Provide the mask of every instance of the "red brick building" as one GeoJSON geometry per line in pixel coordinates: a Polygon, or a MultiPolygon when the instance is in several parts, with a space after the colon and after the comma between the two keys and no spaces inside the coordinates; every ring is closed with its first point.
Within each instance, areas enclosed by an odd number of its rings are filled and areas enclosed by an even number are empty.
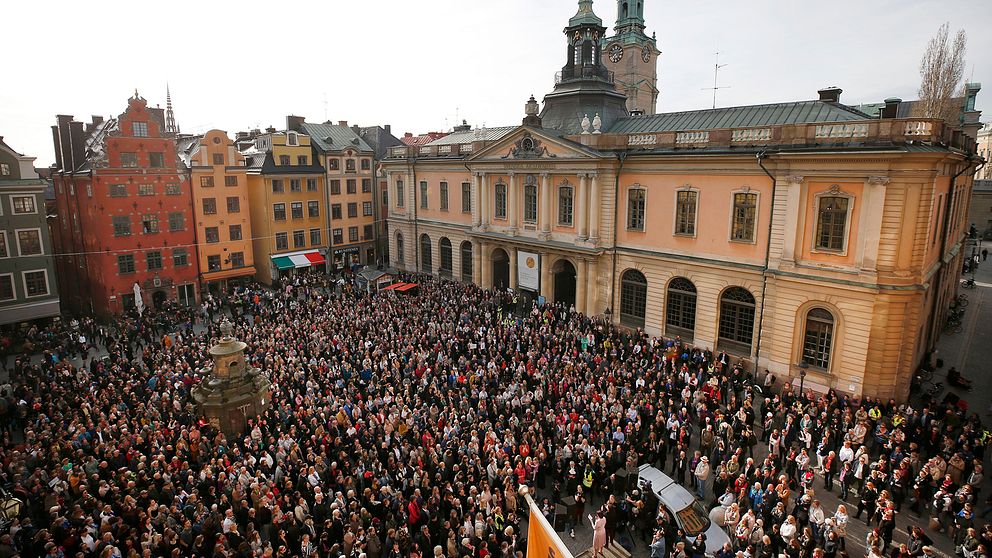
{"type": "Polygon", "coordinates": [[[191,191],[187,172],[178,164],[175,138],[174,119],[161,108],[151,108],[136,92],[121,115],[105,121],[102,117],[94,117],[91,123],[77,122],[71,116],[59,115],[52,129],[56,155],[56,169],[52,176],[55,186],[57,222],[53,229],[56,247],[62,256],[57,258],[57,272],[65,309],[77,313],[116,314],[135,305],[136,290],[146,307],[161,306],[167,299],[193,305],[197,298],[197,255],[191,191]]]}

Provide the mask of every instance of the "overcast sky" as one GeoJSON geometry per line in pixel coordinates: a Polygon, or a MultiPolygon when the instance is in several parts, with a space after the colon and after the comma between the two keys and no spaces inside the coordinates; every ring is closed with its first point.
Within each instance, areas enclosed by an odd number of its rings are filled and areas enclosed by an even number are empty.
{"type": "MultiPolygon", "coordinates": [[[[565,62],[565,40],[561,30],[576,11],[576,0],[386,0],[302,2],[210,1],[191,2],[7,2],[4,7],[5,30],[0,35],[0,52],[6,53],[7,67],[0,89],[0,133],[15,150],[37,157],[37,167],[54,162],[50,128],[57,114],[71,114],[82,120],[119,115],[136,88],[153,105],[165,106],[166,82],[170,86],[178,125],[184,133],[219,128],[229,132],[271,125],[284,128],[286,114],[304,115],[309,121],[344,120],[362,125],[391,124],[394,135],[450,129],[462,117],[473,125],[519,125],[528,95],[542,96],[553,88],[553,76],[565,62]]],[[[844,89],[842,103],[878,102],[887,97],[916,98],[919,60],[927,42],[944,20],[968,33],[967,78],[987,83],[977,105],[992,114],[992,44],[992,0],[714,0],[678,1],[644,0],[647,32],[657,34],[660,55],[658,112],[710,108],[715,51],[726,65],[719,74],[718,107],[816,98],[817,89],[834,84],[844,89]]],[[[593,7],[612,33],[617,2],[596,0],[593,7]]]]}

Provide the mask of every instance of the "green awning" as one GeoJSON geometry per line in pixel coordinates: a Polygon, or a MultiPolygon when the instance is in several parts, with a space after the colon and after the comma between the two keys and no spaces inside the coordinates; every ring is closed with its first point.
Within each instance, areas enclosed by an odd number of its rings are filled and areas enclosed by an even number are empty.
{"type": "Polygon", "coordinates": [[[280,270],[294,269],[296,266],[288,256],[276,256],[272,258],[273,264],[280,270]]]}

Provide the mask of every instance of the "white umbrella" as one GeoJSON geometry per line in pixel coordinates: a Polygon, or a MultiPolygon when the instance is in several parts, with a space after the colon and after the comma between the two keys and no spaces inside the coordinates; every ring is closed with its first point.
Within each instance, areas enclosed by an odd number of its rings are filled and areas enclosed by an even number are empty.
{"type": "Polygon", "coordinates": [[[141,289],[138,283],[135,281],[133,288],[135,299],[135,305],[140,317],[141,316],[145,307],[143,302],[141,289]]]}

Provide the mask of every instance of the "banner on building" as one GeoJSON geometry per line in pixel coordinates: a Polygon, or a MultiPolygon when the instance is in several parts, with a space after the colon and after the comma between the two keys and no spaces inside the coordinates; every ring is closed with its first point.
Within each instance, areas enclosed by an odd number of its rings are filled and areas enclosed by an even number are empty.
{"type": "Polygon", "coordinates": [[[527,546],[527,558],[574,558],[532,498],[528,494],[525,498],[528,504],[529,512],[527,546]]]}
{"type": "Polygon", "coordinates": [[[540,288],[540,254],[518,250],[517,255],[518,260],[517,265],[517,282],[518,288],[529,290],[535,292],[539,292],[540,288]]]}

